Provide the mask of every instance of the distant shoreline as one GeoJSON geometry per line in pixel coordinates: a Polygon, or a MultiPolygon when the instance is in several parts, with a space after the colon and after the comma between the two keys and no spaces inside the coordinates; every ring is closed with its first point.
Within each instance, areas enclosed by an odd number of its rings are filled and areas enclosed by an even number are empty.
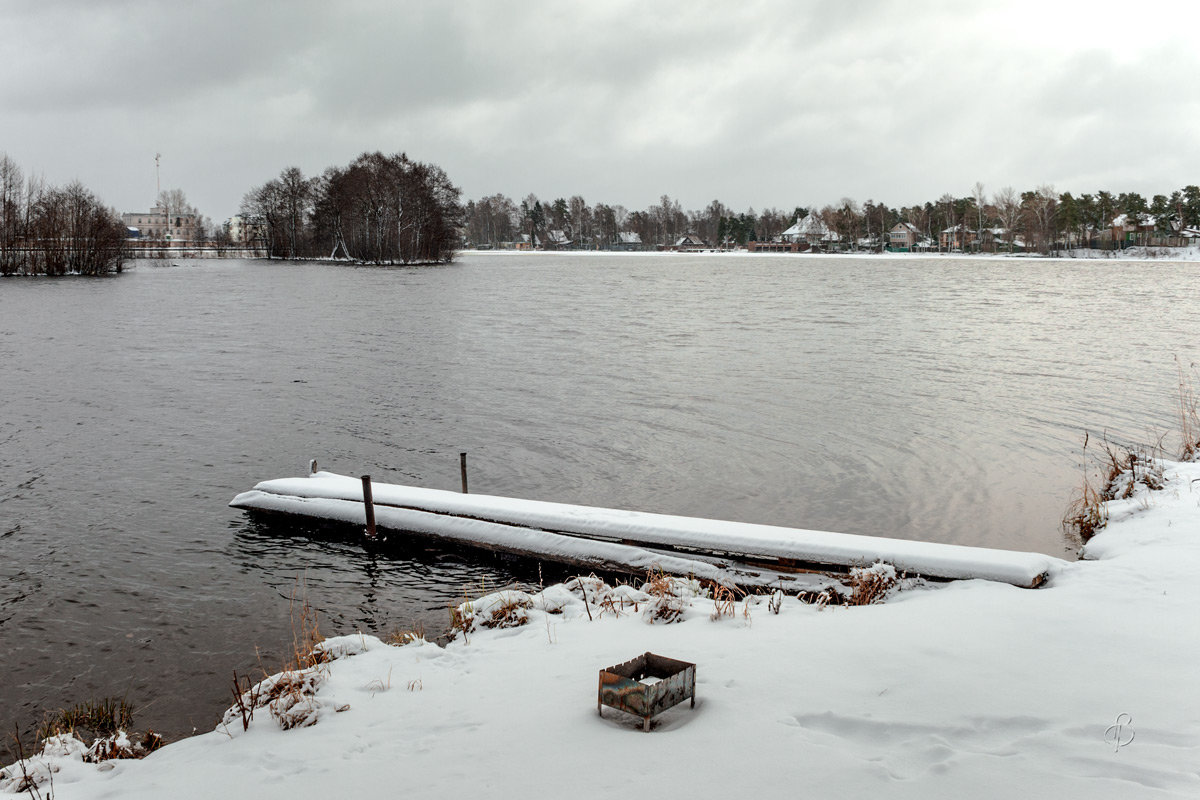
{"type": "Polygon", "coordinates": [[[1136,247],[1123,250],[1102,250],[1080,249],[1066,251],[1054,256],[1034,253],[953,253],[933,251],[927,252],[867,252],[833,253],[751,252],[744,250],[698,250],[676,251],[671,250],[633,251],[605,250],[543,250],[461,249],[456,254],[509,257],[513,256],[650,257],[690,256],[726,256],[802,260],[812,258],[914,260],[943,259],[993,261],[1023,260],[1076,262],[1081,261],[1138,262],[1200,262],[1200,247],[1176,248],[1152,248],[1136,247]]]}

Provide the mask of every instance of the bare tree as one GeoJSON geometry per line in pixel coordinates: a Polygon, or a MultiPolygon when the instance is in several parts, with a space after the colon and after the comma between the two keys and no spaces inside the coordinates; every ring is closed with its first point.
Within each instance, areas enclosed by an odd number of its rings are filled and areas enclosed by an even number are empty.
{"type": "Polygon", "coordinates": [[[574,242],[580,247],[588,246],[593,237],[591,211],[583,197],[579,195],[573,195],[568,202],[568,215],[572,225],[569,235],[574,242]]]}
{"type": "Polygon", "coordinates": [[[243,198],[240,208],[241,212],[252,224],[254,228],[262,231],[267,258],[283,257],[282,235],[284,229],[281,197],[282,191],[277,181],[271,180],[250,190],[243,198]]]}
{"type": "Polygon", "coordinates": [[[982,249],[983,238],[982,231],[984,225],[984,211],[987,201],[984,184],[978,180],[974,185],[972,191],[972,197],[975,203],[977,215],[977,241],[982,249]]]}
{"type": "Polygon", "coordinates": [[[1014,244],[1017,226],[1020,219],[1021,211],[1020,202],[1014,189],[1010,185],[1000,189],[993,198],[999,218],[1004,229],[1004,237],[1010,253],[1014,244]]]}
{"type": "Polygon", "coordinates": [[[102,204],[93,193],[77,181],[61,188],[48,186],[39,178],[31,177],[23,182],[20,168],[4,154],[0,154],[0,274],[53,275],[77,274],[94,275],[121,270],[125,254],[126,229],[116,212],[102,204]]]}
{"type": "Polygon", "coordinates": [[[1033,191],[1022,193],[1020,208],[1020,219],[1027,238],[1041,253],[1049,253],[1055,245],[1057,230],[1058,195],[1052,186],[1044,185],[1033,191]]]}
{"type": "Polygon", "coordinates": [[[17,243],[23,236],[24,221],[23,217],[22,200],[24,178],[20,167],[5,154],[0,154],[0,274],[8,275],[16,272],[21,260],[17,251],[17,243]]]}
{"type": "Polygon", "coordinates": [[[297,167],[293,166],[283,169],[278,180],[288,247],[288,258],[295,258],[301,254],[301,242],[304,224],[311,210],[312,183],[304,177],[302,171],[297,167]]]}
{"type": "Polygon", "coordinates": [[[850,249],[856,249],[860,236],[862,221],[862,212],[856,200],[843,196],[834,215],[834,228],[850,249]]]}

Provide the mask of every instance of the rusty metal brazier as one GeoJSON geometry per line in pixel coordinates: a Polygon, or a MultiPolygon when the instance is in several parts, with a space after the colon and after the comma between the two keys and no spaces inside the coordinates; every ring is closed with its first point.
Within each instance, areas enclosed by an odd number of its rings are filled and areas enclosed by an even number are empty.
{"type": "Polygon", "coordinates": [[[691,708],[695,708],[695,681],[696,665],[647,652],[642,655],[621,664],[600,670],[597,709],[602,716],[604,705],[643,718],[643,731],[649,731],[652,717],[690,698],[691,708]]]}

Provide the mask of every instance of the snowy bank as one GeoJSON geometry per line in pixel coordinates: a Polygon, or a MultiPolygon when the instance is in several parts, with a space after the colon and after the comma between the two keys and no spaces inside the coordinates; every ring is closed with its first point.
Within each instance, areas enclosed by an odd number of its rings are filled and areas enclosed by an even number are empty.
{"type": "Polygon", "coordinates": [[[337,659],[316,666],[274,712],[264,704],[244,726],[240,713],[229,714],[216,731],[166,746],[142,761],[111,761],[103,772],[60,745],[48,762],[59,769],[52,790],[57,800],[104,798],[275,798],[361,796],[463,797],[484,791],[488,796],[661,797],[792,795],[905,798],[1034,796],[1084,798],[1200,797],[1200,622],[1200,463],[1166,463],[1164,488],[1110,503],[1109,525],[1087,544],[1084,560],[1063,566],[1039,592],[979,580],[898,590],[882,605],[822,608],[787,598],[713,599],[688,580],[643,587],[610,587],[593,580],[573,581],[536,593],[496,592],[455,609],[459,635],[444,649],[421,639],[399,648],[358,633],[323,644],[337,659]],[[638,718],[596,707],[597,671],[648,651],[697,664],[697,707],[681,704],[659,716],[645,734],[638,718]]]}

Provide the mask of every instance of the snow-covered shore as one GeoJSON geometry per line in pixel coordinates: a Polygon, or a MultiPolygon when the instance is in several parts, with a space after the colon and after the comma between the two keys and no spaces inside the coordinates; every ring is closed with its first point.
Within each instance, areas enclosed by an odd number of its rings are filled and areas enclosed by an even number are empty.
{"type": "Polygon", "coordinates": [[[1085,559],[1065,566],[1043,589],[1027,590],[977,580],[899,590],[885,604],[821,608],[786,597],[775,614],[769,596],[737,602],[733,614],[714,619],[714,599],[685,596],[679,623],[649,622],[654,600],[635,588],[621,588],[605,603],[604,587],[594,585],[585,605],[580,584],[552,586],[536,596],[495,595],[460,609],[480,622],[504,599],[526,625],[491,629],[479,625],[444,648],[421,640],[398,648],[359,634],[328,640],[323,647],[346,655],[314,669],[315,693],[288,700],[290,720],[316,724],[284,730],[266,708],[259,709],[245,731],[237,713],[215,731],[166,746],[143,760],[83,764],[77,751],[52,757],[54,798],[202,798],[391,797],[534,796],[609,797],[627,793],[665,797],[774,794],[891,798],[1044,796],[1089,798],[1200,797],[1200,580],[1200,464],[1167,462],[1165,488],[1109,503],[1109,525],[1085,547],[1085,559]],[[649,651],[697,664],[697,707],[682,704],[656,718],[648,735],[639,719],[596,707],[597,670],[649,651]]]}
{"type": "Polygon", "coordinates": [[[463,255],[504,257],[521,256],[548,257],[632,257],[636,258],[657,257],[664,258],[706,256],[768,258],[798,260],[817,258],[891,260],[920,260],[941,259],[995,261],[1077,261],[1100,260],[1138,262],[1200,262],[1200,245],[1176,248],[1135,246],[1119,250],[1107,250],[1083,248],[1060,251],[1057,255],[1047,256],[1037,253],[973,253],[929,251],[925,252],[868,252],[828,253],[752,252],[741,250],[635,251],[589,250],[532,251],[526,250],[483,250],[467,249],[458,252],[463,255]]]}

